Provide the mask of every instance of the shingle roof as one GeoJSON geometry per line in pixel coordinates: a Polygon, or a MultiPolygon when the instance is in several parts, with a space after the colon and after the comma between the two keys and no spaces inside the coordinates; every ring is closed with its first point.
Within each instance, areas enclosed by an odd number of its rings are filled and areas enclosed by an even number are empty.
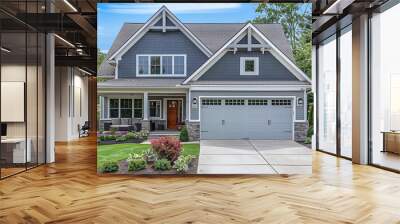
{"type": "Polygon", "coordinates": [[[143,78],[141,79],[111,79],[103,82],[99,82],[98,85],[99,88],[104,88],[111,87],[109,88],[118,87],[128,87],[126,88],[135,87],[144,87],[142,88],[160,87],[169,88],[176,87],[176,85],[181,84],[184,79],[180,78],[172,78],[168,79],[162,78],[143,78]]]}
{"type": "MultiPolygon", "coordinates": [[[[214,53],[217,51],[229,40],[247,24],[243,23],[185,23],[184,25],[210,50],[214,53]]],[[[286,55],[290,60],[294,61],[292,50],[280,24],[253,24],[258,29],[286,55]]],[[[114,41],[107,55],[107,59],[113,54],[133,35],[143,26],[143,23],[125,23],[114,41]]],[[[100,66],[98,73],[99,76],[106,76],[114,73],[114,67],[105,62],[105,65],[100,66]]]]}

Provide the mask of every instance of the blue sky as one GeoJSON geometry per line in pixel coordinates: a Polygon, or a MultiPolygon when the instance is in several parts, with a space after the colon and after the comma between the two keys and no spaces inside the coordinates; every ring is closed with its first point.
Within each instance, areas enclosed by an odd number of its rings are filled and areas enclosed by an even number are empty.
{"type": "Polygon", "coordinates": [[[98,36],[98,46],[103,52],[107,52],[120,29],[125,22],[139,23],[144,22],[152,16],[162,5],[166,5],[182,22],[206,22],[221,23],[226,22],[230,23],[239,22],[245,22],[256,17],[255,10],[258,4],[252,3],[171,3],[167,4],[145,3],[97,3],[98,13],[98,36]]]}

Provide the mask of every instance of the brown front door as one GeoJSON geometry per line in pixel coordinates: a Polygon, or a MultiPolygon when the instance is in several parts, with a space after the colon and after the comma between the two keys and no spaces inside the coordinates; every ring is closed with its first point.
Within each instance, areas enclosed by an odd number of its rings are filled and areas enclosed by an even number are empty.
{"type": "Polygon", "coordinates": [[[178,119],[178,114],[179,108],[178,101],[176,100],[168,100],[167,103],[167,128],[170,129],[177,129],[178,119]]]}

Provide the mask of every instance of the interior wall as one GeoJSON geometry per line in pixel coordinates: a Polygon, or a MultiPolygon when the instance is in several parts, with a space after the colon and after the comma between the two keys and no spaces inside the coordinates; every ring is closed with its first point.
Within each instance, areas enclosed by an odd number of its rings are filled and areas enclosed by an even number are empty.
{"type": "MultiPolygon", "coordinates": [[[[22,82],[26,83],[25,80],[26,71],[25,70],[26,68],[24,63],[24,65],[16,64],[3,64],[1,67],[2,71],[1,72],[1,81],[4,82],[22,82]]],[[[25,138],[25,122],[7,122],[7,137],[12,137],[25,138]]],[[[28,92],[27,96],[31,98],[32,98],[33,92],[28,92]]],[[[28,71],[35,69],[31,66],[28,66],[28,71]]],[[[30,120],[31,116],[32,115],[28,115],[28,120],[30,120]]],[[[2,108],[2,110],[6,110],[6,108],[2,108]]],[[[35,92],[35,97],[36,95],[36,90],[35,92]]]]}
{"type": "Polygon", "coordinates": [[[88,90],[88,77],[86,76],[76,68],[70,67],[56,67],[56,79],[55,86],[56,84],[55,99],[55,123],[56,127],[55,138],[56,141],[70,141],[79,138],[79,132],[78,125],[81,126],[88,120],[89,114],[88,103],[89,105],[88,90]]]}

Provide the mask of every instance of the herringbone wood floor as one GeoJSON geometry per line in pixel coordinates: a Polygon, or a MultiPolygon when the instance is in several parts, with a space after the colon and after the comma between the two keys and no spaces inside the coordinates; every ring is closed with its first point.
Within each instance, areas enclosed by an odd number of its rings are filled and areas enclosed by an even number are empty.
{"type": "Polygon", "coordinates": [[[172,223],[322,223],[400,223],[400,175],[371,167],[354,165],[348,161],[320,153],[314,153],[313,176],[212,176],[166,177],[96,176],[96,143],[92,138],[78,142],[57,145],[57,163],[40,167],[22,174],[0,181],[0,223],[172,223]]]}

